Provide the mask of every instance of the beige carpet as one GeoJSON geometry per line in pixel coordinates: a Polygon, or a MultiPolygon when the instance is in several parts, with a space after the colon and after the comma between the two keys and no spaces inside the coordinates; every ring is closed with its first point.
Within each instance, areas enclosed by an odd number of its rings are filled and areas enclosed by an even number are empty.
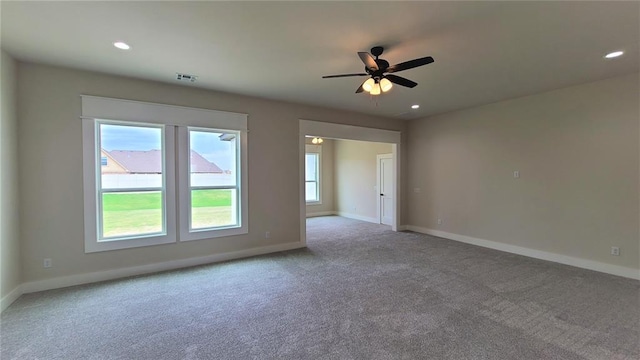
{"type": "Polygon", "coordinates": [[[307,249],[135,278],[26,295],[20,298],[1,315],[0,359],[498,359],[640,359],[640,337],[639,282],[514,255],[414,233],[393,233],[388,227],[337,217],[309,218],[307,249]]]}

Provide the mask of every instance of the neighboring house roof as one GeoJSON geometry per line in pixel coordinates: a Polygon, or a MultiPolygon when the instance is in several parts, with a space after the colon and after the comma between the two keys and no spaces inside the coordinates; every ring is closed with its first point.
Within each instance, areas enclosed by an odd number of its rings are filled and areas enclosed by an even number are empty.
{"type": "Polygon", "coordinates": [[[214,163],[207,160],[197,152],[191,149],[191,173],[221,173],[224,171],[214,163]]]}
{"type": "MultiPolygon", "coordinates": [[[[110,151],[102,150],[106,152],[125,169],[129,173],[162,173],[161,158],[161,150],[140,151],[124,150],[114,150],[110,151]]],[[[223,173],[223,170],[213,163],[207,160],[195,151],[191,150],[191,169],[193,173],[223,173]]]]}

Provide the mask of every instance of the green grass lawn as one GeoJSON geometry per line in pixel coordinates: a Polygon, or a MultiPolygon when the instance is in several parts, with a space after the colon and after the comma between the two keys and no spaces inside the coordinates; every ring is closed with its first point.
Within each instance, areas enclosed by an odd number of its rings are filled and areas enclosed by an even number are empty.
{"type": "MultiPolygon", "coordinates": [[[[103,233],[105,237],[155,233],[162,231],[162,197],[160,192],[140,192],[136,193],[103,193],[103,233]]],[[[231,214],[232,190],[192,190],[192,210],[193,228],[200,228],[227,225],[231,223],[231,214]]]]}

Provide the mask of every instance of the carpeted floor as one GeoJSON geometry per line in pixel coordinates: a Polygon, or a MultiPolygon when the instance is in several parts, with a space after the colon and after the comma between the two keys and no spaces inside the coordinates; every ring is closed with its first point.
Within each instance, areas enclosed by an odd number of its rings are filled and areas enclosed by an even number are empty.
{"type": "Polygon", "coordinates": [[[0,359],[443,359],[640,359],[640,335],[639,282],[414,233],[393,233],[388,227],[337,217],[323,217],[308,219],[308,248],[293,251],[147,276],[24,295],[1,315],[0,359]]]}

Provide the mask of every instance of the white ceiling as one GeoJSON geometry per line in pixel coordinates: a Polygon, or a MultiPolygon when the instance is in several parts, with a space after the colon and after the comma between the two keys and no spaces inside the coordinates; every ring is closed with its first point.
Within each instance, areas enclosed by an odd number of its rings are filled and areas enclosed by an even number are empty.
{"type": "Polygon", "coordinates": [[[1,1],[1,47],[18,59],[173,83],[177,72],[198,75],[198,82],[179,84],[286,101],[311,104],[403,119],[411,119],[639,71],[640,2],[291,2],[197,2],[183,1],[161,2],[11,2],[1,1]],[[434,56],[435,63],[396,74],[420,83],[414,90],[396,86],[388,93],[373,99],[367,94],[354,94],[364,77],[321,79],[322,75],[362,72],[363,66],[356,54],[377,45],[386,46],[382,57],[393,64],[425,56],[434,56]],[[625,56],[612,60],[603,59],[604,53],[625,48],[625,56]],[[133,47],[128,51],[117,50],[111,44],[121,39],[133,47]],[[410,110],[411,104],[421,104],[420,110],[410,110]]]}

